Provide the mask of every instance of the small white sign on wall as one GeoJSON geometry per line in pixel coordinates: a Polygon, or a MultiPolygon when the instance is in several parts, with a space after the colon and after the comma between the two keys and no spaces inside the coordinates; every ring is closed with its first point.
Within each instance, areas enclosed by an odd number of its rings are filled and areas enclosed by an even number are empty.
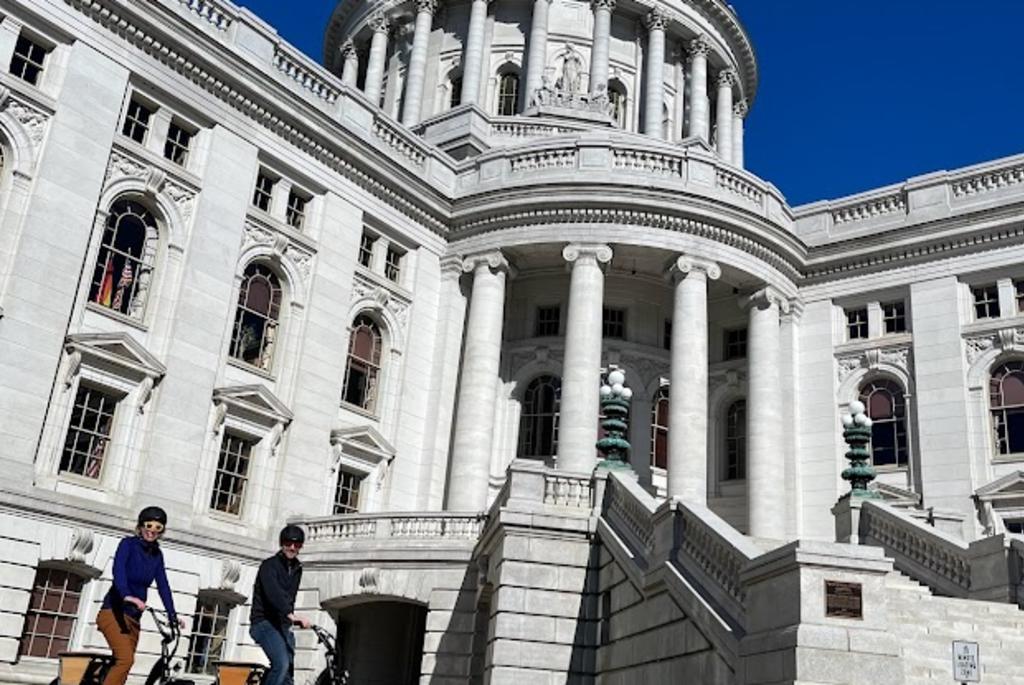
{"type": "Polygon", "coordinates": [[[967,683],[980,682],[980,661],[979,646],[977,642],[955,641],[952,644],[953,680],[960,683],[967,683]]]}

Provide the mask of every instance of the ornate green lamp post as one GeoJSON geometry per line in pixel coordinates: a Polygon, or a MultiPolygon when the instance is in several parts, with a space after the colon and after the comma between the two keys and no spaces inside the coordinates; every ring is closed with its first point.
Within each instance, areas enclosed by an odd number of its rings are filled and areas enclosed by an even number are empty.
{"type": "Polygon", "coordinates": [[[595,445],[604,459],[598,464],[598,469],[615,470],[629,470],[628,455],[631,448],[626,438],[628,427],[628,417],[632,390],[624,385],[626,375],[620,370],[614,370],[607,375],[607,382],[600,387],[600,401],[603,417],[601,424],[605,434],[595,445]]]}
{"type": "Polygon", "coordinates": [[[843,436],[849,447],[845,455],[851,465],[842,472],[841,477],[851,483],[850,497],[872,499],[879,497],[877,492],[869,489],[869,484],[876,478],[876,472],[869,463],[870,457],[869,445],[872,434],[872,421],[865,413],[865,405],[859,401],[854,401],[849,404],[850,414],[842,416],[842,422],[844,427],[843,436]]]}

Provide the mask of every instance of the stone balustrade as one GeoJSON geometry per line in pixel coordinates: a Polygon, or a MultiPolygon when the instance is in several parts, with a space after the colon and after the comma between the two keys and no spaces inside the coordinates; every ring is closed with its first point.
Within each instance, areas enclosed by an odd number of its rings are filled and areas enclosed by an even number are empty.
{"type": "Polygon", "coordinates": [[[545,472],[545,484],[543,501],[545,505],[589,510],[593,507],[592,486],[591,476],[551,470],[545,472]]]}
{"type": "Polygon", "coordinates": [[[860,544],[880,547],[892,558],[897,569],[941,595],[1001,602],[1018,602],[1024,564],[1024,540],[1004,535],[995,535],[969,543],[917,520],[909,514],[882,502],[865,500],[861,505],[858,528],[860,544]]]}
{"type": "Polygon", "coordinates": [[[212,0],[177,0],[179,5],[193,14],[200,20],[211,26],[218,31],[227,31],[230,27],[237,12],[227,10],[225,6],[212,0]]]}
{"type": "Polygon", "coordinates": [[[340,92],[337,84],[326,78],[313,63],[296,52],[279,45],[275,51],[274,58],[274,65],[277,70],[296,83],[304,90],[308,91],[315,97],[331,105],[335,104],[340,92]]]}
{"type": "Polygon", "coordinates": [[[365,540],[382,541],[397,540],[402,541],[425,540],[461,540],[476,541],[486,521],[486,514],[466,514],[442,512],[411,512],[407,513],[385,513],[347,514],[296,521],[307,530],[307,539],[310,544],[365,540]]]}

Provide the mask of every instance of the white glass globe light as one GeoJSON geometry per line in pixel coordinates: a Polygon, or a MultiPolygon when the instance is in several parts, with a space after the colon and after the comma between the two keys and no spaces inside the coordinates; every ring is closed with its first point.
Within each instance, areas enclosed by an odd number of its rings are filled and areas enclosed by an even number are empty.
{"type": "Polygon", "coordinates": [[[854,420],[852,416],[848,415],[843,415],[841,418],[842,425],[845,427],[850,427],[854,425],[854,420]]]}
{"type": "Polygon", "coordinates": [[[608,374],[608,381],[610,385],[614,386],[623,384],[625,380],[625,377],[623,372],[619,370],[614,370],[608,374]]]}
{"type": "Polygon", "coordinates": [[[603,385],[600,389],[600,393],[601,397],[609,397],[612,393],[612,388],[607,385],[603,385]]]}
{"type": "Polygon", "coordinates": [[[850,402],[848,406],[850,412],[854,415],[862,414],[865,410],[865,405],[858,400],[853,400],[855,401],[850,402]]]}
{"type": "Polygon", "coordinates": [[[629,388],[627,387],[623,389],[622,394],[623,399],[630,400],[634,392],[629,388]]]}
{"type": "Polygon", "coordinates": [[[624,391],[624,387],[621,382],[612,384],[612,393],[616,395],[622,395],[623,391],[624,391]]]}

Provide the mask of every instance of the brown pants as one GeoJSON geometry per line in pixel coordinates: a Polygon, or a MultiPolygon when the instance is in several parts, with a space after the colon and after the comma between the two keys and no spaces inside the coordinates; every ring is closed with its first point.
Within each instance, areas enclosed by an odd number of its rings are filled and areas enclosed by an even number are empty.
{"type": "Polygon", "coordinates": [[[114,663],[104,680],[102,685],[124,685],[133,665],[140,632],[139,622],[129,617],[122,617],[123,625],[111,610],[105,609],[99,612],[96,622],[98,628],[105,638],[112,652],[114,659],[114,663]]]}

